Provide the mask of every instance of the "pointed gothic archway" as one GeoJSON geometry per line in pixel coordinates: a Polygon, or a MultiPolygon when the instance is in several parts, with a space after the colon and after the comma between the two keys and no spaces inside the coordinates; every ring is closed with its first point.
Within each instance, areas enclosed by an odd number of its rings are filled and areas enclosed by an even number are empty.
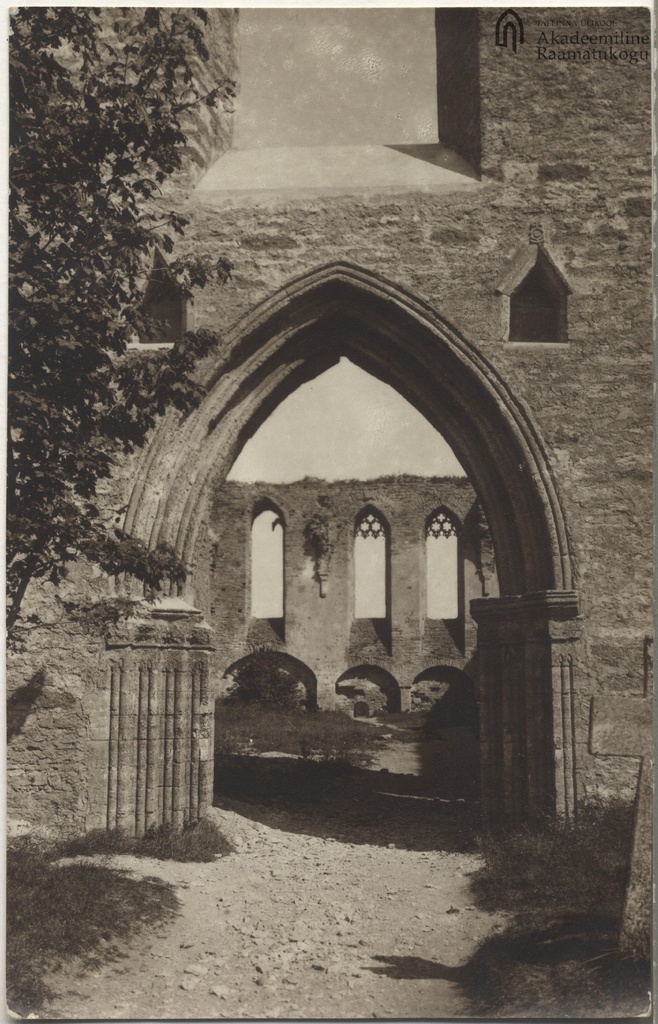
{"type": "MultiPolygon", "coordinates": [[[[167,542],[191,565],[210,486],[225,477],[243,445],[285,397],[344,356],[401,392],[449,442],[475,487],[492,532],[502,597],[473,602],[473,615],[480,625],[479,639],[483,804],[487,816],[517,818],[556,807],[569,813],[574,801],[573,731],[570,717],[577,607],[567,529],[544,446],[528,412],[488,360],[423,301],[375,274],[343,263],[322,267],[293,281],[255,309],[234,328],[205,381],[209,392],[200,407],[181,424],[174,415],[165,419],[144,456],[126,516],[125,530],[152,543],[167,542]]],[[[190,576],[186,598],[194,602],[194,578],[190,576]]]]}

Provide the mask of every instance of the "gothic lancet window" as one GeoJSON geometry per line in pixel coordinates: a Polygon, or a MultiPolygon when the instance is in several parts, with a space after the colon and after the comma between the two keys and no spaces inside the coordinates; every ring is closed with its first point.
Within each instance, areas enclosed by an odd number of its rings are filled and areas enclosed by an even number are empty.
{"type": "Polygon", "coordinates": [[[458,526],[455,518],[447,509],[438,509],[429,519],[426,525],[426,574],[427,596],[427,617],[431,619],[456,619],[459,615],[459,587],[458,526]]]}
{"type": "Polygon", "coordinates": [[[251,535],[251,615],[255,618],[280,619],[284,617],[284,529],[282,519],[279,513],[271,509],[265,509],[253,519],[251,535]]]}
{"type": "Polygon", "coordinates": [[[181,339],[187,329],[187,317],[186,304],[176,281],[160,251],[156,249],[153,266],[143,299],[142,310],[151,322],[151,334],[144,333],[140,338],[141,343],[156,344],[173,344],[181,339]]]}
{"type": "Polygon", "coordinates": [[[386,528],[382,520],[374,510],[367,510],[361,514],[356,523],[354,545],[355,597],[355,618],[383,619],[387,617],[387,577],[388,543],[386,528]]]}

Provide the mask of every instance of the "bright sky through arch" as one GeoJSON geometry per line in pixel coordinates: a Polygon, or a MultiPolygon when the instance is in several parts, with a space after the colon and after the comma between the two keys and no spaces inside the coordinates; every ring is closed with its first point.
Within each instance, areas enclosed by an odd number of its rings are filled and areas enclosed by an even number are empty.
{"type": "Polygon", "coordinates": [[[339,363],[299,388],[284,400],[246,444],[231,470],[228,480],[285,483],[311,476],[327,480],[372,479],[386,475],[408,473],[423,476],[465,476],[464,471],[448,444],[421,414],[391,387],[343,358],[339,363]]]}

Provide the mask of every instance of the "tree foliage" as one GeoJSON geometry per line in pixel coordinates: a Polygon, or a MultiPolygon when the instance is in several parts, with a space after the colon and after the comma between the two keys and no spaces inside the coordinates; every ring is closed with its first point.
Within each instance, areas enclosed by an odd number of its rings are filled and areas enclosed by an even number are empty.
{"type": "Polygon", "coordinates": [[[233,672],[234,684],[225,699],[231,704],[257,704],[271,709],[284,710],[299,708],[305,699],[300,694],[299,685],[301,680],[282,664],[275,653],[268,651],[258,651],[242,662],[233,672]]]}
{"type": "MultiPolygon", "coordinates": [[[[101,511],[97,485],[111,474],[118,456],[141,447],[158,418],[171,407],[185,415],[204,394],[193,378],[194,366],[219,340],[209,332],[189,332],[170,349],[145,352],[129,345],[138,337],[153,337],[157,326],[142,303],[146,276],[156,249],[172,255],[175,237],[184,233],[186,219],[164,207],[162,184],[183,166],[186,118],[195,105],[229,104],[234,91],[228,79],[204,96],[195,83],[194,62],[209,59],[204,37],[208,14],[198,9],[145,8],[26,7],[12,11],[10,57],[10,179],[8,517],[7,525],[8,625],[15,624],[28,583],[39,577],[58,584],[69,562],[83,556],[111,574],[131,573],[151,587],[158,587],[167,576],[181,580],[184,570],[170,549],[150,550],[118,529],[121,510],[101,511]]],[[[212,277],[228,278],[230,263],[172,259],[171,270],[185,299],[212,277]]]]}
{"type": "Polygon", "coordinates": [[[304,553],[313,561],[316,574],[323,567],[328,567],[333,549],[329,537],[329,525],[326,515],[315,514],[305,525],[303,530],[304,544],[304,553]]]}

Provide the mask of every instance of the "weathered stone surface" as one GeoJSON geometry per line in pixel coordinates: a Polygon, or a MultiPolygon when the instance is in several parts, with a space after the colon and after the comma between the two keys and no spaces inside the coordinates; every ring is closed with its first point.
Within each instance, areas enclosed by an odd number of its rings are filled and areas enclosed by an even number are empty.
{"type": "Polygon", "coordinates": [[[653,746],[652,721],[652,709],[650,700],[646,698],[601,696],[594,699],[590,745],[593,754],[645,757],[650,756],[653,746]]]}
{"type": "MultiPolygon", "coordinates": [[[[351,355],[409,396],[454,445],[482,502],[494,539],[501,593],[514,597],[532,591],[577,590],[582,637],[557,636],[565,623],[556,623],[548,644],[572,645],[564,660],[542,665],[551,678],[537,718],[538,742],[549,743],[555,779],[572,778],[577,799],[635,792],[637,769],[632,757],[598,754],[588,746],[591,696],[643,693],[652,598],[651,470],[652,414],[650,67],[646,64],[539,62],[531,44],[512,54],[493,44],[496,10],[473,12],[458,25],[459,49],[478,70],[463,126],[448,117],[453,144],[481,166],[482,180],[463,190],[360,190],[358,180],[348,194],[193,193],[180,181],[165,198],[191,220],[181,252],[230,257],[236,269],[226,288],[209,287],[194,303],[194,327],[224,331],[226,343],[200,371],[209,394],[197,413],[181,424],[173,414],[155,433],[150,448],[122,465],[102,496],[112,508],[130,505],[125,527],[140,537],[174,543],[191,568],[185,598],[210,615],[201,557],[207,549],[208,501],[267,406],[337,354],[351,355]],[[539,225],[546,248],[569,280],[567,345],[508,345],[503,296],[495,293],[519,249],[539,225]]],[[[106,806],[109,705],[104,640],[62,620],[49,587],[29,598],[43,620],[11,662],[8,687],[18,725],[9,743],[9,815],[20,821],[70,828],[100,824],[97,808],[106,806]]],[[[213,12],[212,75],[235,67],[232,31],[234,12],[213,12]]],[[[200,170],[229,144],[228,120],[198,126],[194,160],[200,170]]],[[[650,32],[648,8],[606,8],[604,14],[627,32],[650,32]]],[[[114,588],[85,570],[72,576],[62,593],[113,596],[114,588]]],[[[534,676],[538,645],[526,636],[526,658],[514,685],[534,676]]],[[[552,10],[533,9],[525,18],[529,39],[552,10]]]]}
{"type": "Polygon", "coordinates": [[[653,729],[652,700],[648,697],[627,697],[597,696],[593,702],[590,746],[594,754],[628,757],[640,763],[635,802],[635,814],[633,844],[620,935],[620,945],[623,952],[649,958],[651,949],[652,921],[652,899],[653,797],[652,774],[653,729]]]}

